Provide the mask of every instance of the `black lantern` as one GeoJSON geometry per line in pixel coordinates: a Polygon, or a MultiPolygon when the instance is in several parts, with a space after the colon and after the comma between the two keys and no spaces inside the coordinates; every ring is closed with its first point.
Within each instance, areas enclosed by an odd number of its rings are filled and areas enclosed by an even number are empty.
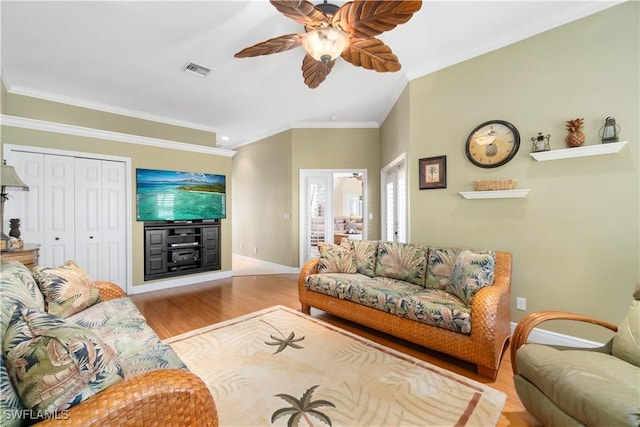
{"type": "Polygon", "coordinates": [[[617,125],[614,117],[606,117],[604,126],[600,129],[599,133],[602,143],[606,143],[617,142],[620,130],[620,126],[617,125]]]}

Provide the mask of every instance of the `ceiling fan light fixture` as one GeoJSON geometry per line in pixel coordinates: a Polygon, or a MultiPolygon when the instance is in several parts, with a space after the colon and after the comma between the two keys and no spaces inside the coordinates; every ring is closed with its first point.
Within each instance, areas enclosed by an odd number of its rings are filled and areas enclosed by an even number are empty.
{"type": "Polygon", "coordinates": [[[322,27],[310,31],[305,34],[302,40],[302,45],[306,52],[315,59],[326,64],[340,56],[344,50],[349,44],[349,35],[341,30],[331,27],[322,27]]]}

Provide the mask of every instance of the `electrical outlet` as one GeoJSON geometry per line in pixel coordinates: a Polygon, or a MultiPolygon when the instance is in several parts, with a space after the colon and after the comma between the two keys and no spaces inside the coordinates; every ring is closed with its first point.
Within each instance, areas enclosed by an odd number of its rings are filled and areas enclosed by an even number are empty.
{"type": "Polygon", "coordinates": [[[253,249],[253,253],[256,254],[257,254],[257,247],[254,247],[253,249]]]}
{"type": "Polygon", "coordinates": [[[524,311],[526,311],[526,298],[521,297],[517,297],[516,302],[516,306],[517,310],[524,311]]]}

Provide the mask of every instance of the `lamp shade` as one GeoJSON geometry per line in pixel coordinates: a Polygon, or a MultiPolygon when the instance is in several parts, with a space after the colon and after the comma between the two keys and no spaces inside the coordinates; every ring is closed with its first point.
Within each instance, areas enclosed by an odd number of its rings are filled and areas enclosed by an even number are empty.
{"type": "Polygon", "coordinates": [[[9,190],[24,191],[28,191],[29,187],[18,177],[13,166],[8,166],[5,161],[1,168],[0,184],[2,187],[3,191],[9,189],[9,190]]]}
{"type": "Polygon", "coordinates": [[[342,31],[332,27],[325,27],[312,30],[305,34],[302,40],[302,44],[307,53],[315,59],[326,64],[340,56],[349,43],[349,35],[342,31]]]}

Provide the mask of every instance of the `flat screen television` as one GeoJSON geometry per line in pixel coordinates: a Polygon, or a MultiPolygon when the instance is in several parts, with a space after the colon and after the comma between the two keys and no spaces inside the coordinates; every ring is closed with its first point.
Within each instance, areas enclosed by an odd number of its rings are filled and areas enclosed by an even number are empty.
{"type": "Polygon", "coordinates": [[[226,218],[226,179],[224,175],[213,174],[162,170],[143,169],[137,168],[136,173],[136,204],[138,221],[188,221],[213,220],[226,218]]]}

